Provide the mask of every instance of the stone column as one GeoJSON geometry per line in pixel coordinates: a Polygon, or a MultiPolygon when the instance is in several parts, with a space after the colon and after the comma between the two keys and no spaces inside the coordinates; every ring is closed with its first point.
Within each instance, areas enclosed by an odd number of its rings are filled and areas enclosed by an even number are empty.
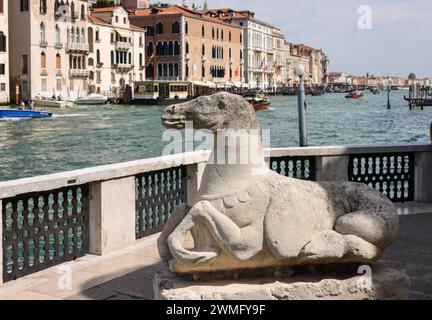
{"type": "Polygon", "coordinates": [[[431,176],[432,170],[432,152],[417,152],[415,155],[415,160],[416,164],[415,169],[415,177],[414,196],[416,202],[425,203],[432,203],[432,180],[431,176]]]}
{"type": "Polygon", "coordinates": [[[316,170],[317,168],[316,177],[317,181],[323,181],[344,182],[348,181],[348,173],[349,155],[342,155],[340,156],[322,156],[324,157],[318,156],[316,158],[316,170]]]}
{"type": "Polygon", "coordinates": [[[135,228],[136,221],[135,184],[135,177],[128,177],[119,179],[100,182],[90,184],[90,193],[89,250],[91,254],[104,255],[123,249],[135,243],[136,239],[135,228]]]}
{"type": "Polygon", "coordinates": [[[2,204],[2,200],[0,200],[0,219],[1,217],[0,224],[0,286],[3,282],[3,240],[2,242],[3,236],[2,231],[3,223],[3,219],[2,204]]]}

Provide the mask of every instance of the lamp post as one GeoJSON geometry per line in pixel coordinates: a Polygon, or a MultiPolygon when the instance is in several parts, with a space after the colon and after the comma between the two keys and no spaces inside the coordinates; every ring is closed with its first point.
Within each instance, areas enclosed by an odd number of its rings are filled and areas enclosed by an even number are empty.
{"type": "Polygon", "coordinates": [[[391,87],[391,78],[388,78],[388,84],[387,99],[387,109],[391,109],[390,97],[391,87]]]}
{"type": "Polygon", "coordinates": [[[306,118],[305,113],[305,90],[303,82],[303,78],[305,71],[305,67],[300,63],[298,63],[295,69],[296,73],[299,78],[299,83],[297,91],[298,103],[298,107],[299,129],[300,147],[307,147],[308,144],[307,139],[306,118]]]}

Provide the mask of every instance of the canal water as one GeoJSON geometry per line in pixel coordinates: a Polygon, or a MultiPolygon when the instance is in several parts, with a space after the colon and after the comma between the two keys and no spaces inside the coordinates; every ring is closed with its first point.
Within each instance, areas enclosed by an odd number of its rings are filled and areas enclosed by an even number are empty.
{"type": "MultiPolygon", "coordinates": [[[[102,106],[74,107],[62,110],[52,109],[55,115],[52,119],[30,120],[0,120],[0,181],[26,177],[94,166],[160,156],[167,143],[162,141],[163,128],[160,123],[160,117],[164,109],[163,106],[106,105],[102,106]]],[[[376,144],[380,145],[402,143],[406,144],[429,143],[429,127],[432,117],[432,108],[423,110],[410,110],[402,97],[408,91],[392,91],[391,96],[392,110],[387,110],[387,95],[384,91],[378,97],[367,92],[363,99],[357,100],[345,99],[343,94],[328,94],[317,97],[308,97],[307,121],[309,136],[309,144],[313,146],[359,144],[376,144]]],[[[270,97],[272,104],[269,110],[260,112],[258,116],[263,129],[270,129],[271,147],[290,147],[298,145],[297,101],[295,97],[270,97]]]]}

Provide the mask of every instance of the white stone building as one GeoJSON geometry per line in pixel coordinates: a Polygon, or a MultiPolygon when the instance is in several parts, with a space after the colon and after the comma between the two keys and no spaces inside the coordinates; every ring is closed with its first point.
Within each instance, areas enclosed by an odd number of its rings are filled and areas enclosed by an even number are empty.
{"type": "MultiPolygon", "coordinates": [[[[87,20],[89,8],[87,0],[9,0],[9,7],[10,17],[9,21],[10,35],[10,72],[11,86],[18,91],[20,100],[29,100],[38,95],[49,97],[60,94],[65,98],[74,98],[86,95],[88,90],[88,83],[89,71],[87,65],[87,60],[89,49],[87,32],[88,24],[87,20]]],[[[15,94],[11,94],[12,101],[16,101],[15,94]]]]}
{"type": "Polygon", "coordinates": [[[120,92],[127,84],[132,85],[134,81],[141,81],[145,80],[145,30],[130,23],[127,11],[122,6],[117,7],[99,8],[94,9],[89,18],[91,24],[89,28],[89,40],[91,38],[89,59],[90,77],[90,85],[91,91],[106,94],[120,92]]]}
{"type": "Polygon", "coordinates": [[[10,99],[9,94],[10,89],[9,80],[9,46],[8,41],[9,37],[8,16],[8,0],[0,0],[0,104],[8,104],[10,99]]]}

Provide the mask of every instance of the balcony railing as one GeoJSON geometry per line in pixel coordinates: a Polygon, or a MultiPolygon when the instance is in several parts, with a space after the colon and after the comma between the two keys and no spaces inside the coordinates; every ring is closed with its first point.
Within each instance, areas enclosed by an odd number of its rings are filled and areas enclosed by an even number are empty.
{"type": "Polygon", "coordinates": [[[126,63],[116,63],[118,64],[114,64],[114,67],[117,69],[130,69],[134,66],[132,64],[126,63]]]}
{"type": "MultiPolygon", "coordinates": [[[[123,249],[134,244],[137,239],[159,232],[169,217],[173,208],[180,203],[194,204],[197,198],[203,168],[210,155],[208,150],[97,167],[19,180],[0,182],[0,213],[2,229],[0,248],[3,260],[0,266],[0,284],[79,257],[86,253],[104,255],[123,249]]],[[[291,148],[272,149],[268,151],[270,168],[284,176],[313,181],[350,181],[368,184],[381,192],[395,202],[414,201],[425,203],[432,203],[432,184],[429,177],[432,160],[432,145],[364,146],[291,148]]]]}
{"type": "Polygon", "coordinates": [[[47,73],[47,68],[41,68],[40,71],[40,75],[43,76],[47,76],[48,72],[47,73]]]}
{"type": "Polygon", "coordinates": [[[56,69],[56,76],[62,76],[63,74],[62,70],[60,69],[56,69]]]}
{"type": "Polygon", "coordinates": [[[40,47],[45,48],[48,46],[48,42],[44,40],[42,41],[41,39],[40,43],[40,47]]]}
{"type": "Polygon", "coordinates": [[[55,48],[57,49],[61,49],[63,46],[63,44],[61,43],[55,43],[55,48]]]}
{"type": "Polygon", "coordinates": [[[116,41],[116,42],[115,46],[116,50],[122,51],[126,51],[130,49],[132,45],[130,42],[116,41]]]}
{"type": "Polygon", "coordinates": [[[84,78],[89,76],[89,70],[81,69],[70,69],[69,72],[70,77],[79,77],[84,78]]]}
{"type": "Polygon", "coordinates": [[[89,50],[89,45],[85,43],[81,43],[69,42],[66,45],[66,51],[83,52],[88,52],[89,50]]]}

